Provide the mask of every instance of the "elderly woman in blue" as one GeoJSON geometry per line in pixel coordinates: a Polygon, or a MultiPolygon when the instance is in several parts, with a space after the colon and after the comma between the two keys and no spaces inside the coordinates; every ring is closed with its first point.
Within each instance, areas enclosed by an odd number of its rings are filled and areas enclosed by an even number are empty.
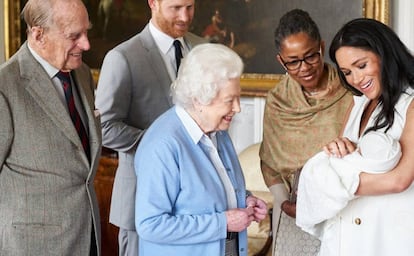
{"type": "Polygon", "coordinates": [[[247,240],[246,229],[252,221],[260,221],[265,218],[267,210],[264,201],[246,193],[244,179],[236,153],[227,131],[234,115],[240,111],[240,78],[243,68],[242,59],[234,52],[225,46],[218,44],[202,44],[192,49],[181,64],[177,79],[172,85],[172,95],[175,106],[159,117],[145,133],[135,155],[135,168],[137,176],[136,209],[136,226],[139,236],[139,256],[173,255],[184,256],[223,256],[228,255],[247,256],[247,240]]]}

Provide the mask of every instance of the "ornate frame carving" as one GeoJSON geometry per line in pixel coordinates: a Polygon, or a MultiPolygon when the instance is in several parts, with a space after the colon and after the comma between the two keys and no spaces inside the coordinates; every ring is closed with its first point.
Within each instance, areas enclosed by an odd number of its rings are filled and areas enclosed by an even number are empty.
{"type": "MultiPolygon", "coordinates": [[[[15,53],[21,44],[21,28],[20,9],[21,11],[20,1],[12,0],[4,0],[5,48],[5,56],[8,58],[15,53]]],[[[283,75],[279,74],[254,74],[248,73],[243,75],[241,82],[242,88],[242,94],[245,96],[265,96],[267,91],[272,88],[280,80],[283,75]]],[[[364,17],[373,18],[381,21],[389,25],[390,9],[390,0],[363,0],[362,12],[364,17]]],[[[96,76],[100,73],[96,71],[94,73],[96,76]]]]}

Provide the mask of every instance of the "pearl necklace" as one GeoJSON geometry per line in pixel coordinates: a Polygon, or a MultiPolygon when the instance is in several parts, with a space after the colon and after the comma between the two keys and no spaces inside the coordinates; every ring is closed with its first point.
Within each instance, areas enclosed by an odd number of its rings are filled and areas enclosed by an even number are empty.
{"type": "Polygon", "coordinates": [[[319,94],[326,92],[328,90],[328,86],[326,85],[324,86],[320,86],[316,88],[310,89],[311,90],[307,89],[305,89],[302,85],[302,89],[306,95],[311,96],[317,96],[319,94]]]}
{"type": "Polygon", "coordinates": [[[322,91],[313,91],[309,92],[305,91],[310,95],[313,96],[318,94],[322,91]]]}
{"type": "Polygon", "coordinates": [[[302,90],[306,93],[305,94],[312,96],[314,96],[318,94],[324,90],[320,90],[316,89],[312,91],[308,91],[304,89],[302,90]]]}

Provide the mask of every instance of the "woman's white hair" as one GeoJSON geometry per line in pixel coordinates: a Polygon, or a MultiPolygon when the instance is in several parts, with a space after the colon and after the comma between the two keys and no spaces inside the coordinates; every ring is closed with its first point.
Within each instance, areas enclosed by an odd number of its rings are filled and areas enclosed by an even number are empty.
{"type": "Polygon", "coordinates": [[[219,90],[221,90],[228,80],[240,77],[243,71],[243,62],[239,55],[229,48],[221,44],[209,43],[195,46],[183,60],[179,69],[177,78],[172,84],[171,92],[174,104],[179,105],[187,109],[192,109],[194,100],[203,105],[208,105],[218,94],[219,90]]]}

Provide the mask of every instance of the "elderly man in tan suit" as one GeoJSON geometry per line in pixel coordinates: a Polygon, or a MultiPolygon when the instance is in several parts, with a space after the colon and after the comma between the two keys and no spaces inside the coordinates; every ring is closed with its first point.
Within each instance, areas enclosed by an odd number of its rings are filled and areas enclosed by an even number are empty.
{"type": "Polygon", "coordinates": [[[29,0],[23,10],[23,15],[28,27],[27,31],[28,39],[11,59],[0,67],[0,256],[37,255],[100,255],[100,233],[98,205],[93,186],[93,181],[99,160],[101,145],[100,123],[94,112],[94,85],[89,68],[82,63],[82,52],[91,48],[86,34],[90,26],[87,10],[81,0],[29,0]],[[58,78],[58,73],[65,74],[66,80],[58,78]]]}

